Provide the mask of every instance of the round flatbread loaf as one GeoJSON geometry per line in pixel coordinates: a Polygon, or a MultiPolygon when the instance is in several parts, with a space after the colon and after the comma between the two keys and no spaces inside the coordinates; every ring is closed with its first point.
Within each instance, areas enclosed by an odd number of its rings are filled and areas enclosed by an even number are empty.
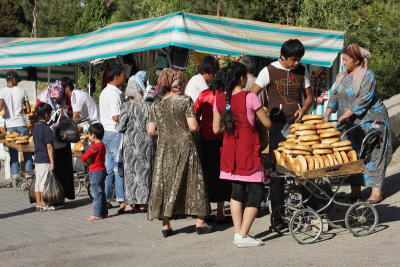
{"type": "Polygon", "coordinates": [[[320,143],[318,142],[320,141],[299,141],[298,144],[301,145],[306,145],[310,146],[316,144],[320,143]]]}
{"type": "Polygon", "coordinates": [[[331,122],[327,122],[325,123],[321,123],[316,125],[316,128],[319,129],[333,128],[337,128],[336,127],[335,123],[331,122]]]}
{"type": "Polygon", "coordinates": [[[339,165],[338,162],[334,156],[332,156],[332,157],[334,161],[334,165],[339,165]]]}
{"type": "Polygon", "coordinates": [[[294,150],[301,150],[305,151],[312,152],[312,150],[310,146],[299,145],[285,144],[284,147],[285,149],[294,150]]]}
{"type": "Polygon", "coordinates": [[[308,115],[304,115],[302,118],[303,121],[312,120],[321,120],[325,117],[321,115],[310,114],[306,114],[308,115]]]}
{"type": "Polygon", "coordinates": [[[283,152],[284,150],[284,146],[280,146],[276,149],[280,152],[283,152]]]}
{"type": "Polygon", "coordinates": [[[350,146],[351,145],[351,141],[347,140],[343,140],[343,141],[336,142],[331,144],[333,148],[334,147],[335,149],[335,147],[339,147],[350,146]]]}
{"type": "Polygon", "coordinates": [[[281,158],[279,151],[278,150],[274,150],[273,152],[274,154],[276,163],[279,163],[280,161],[280,156],[281,158]]]}
{"type": "Polygon", "coordinates": [[[296,135],[294,134],[290,134],[286,136],[286,139],[291,139],[296,138],[296,135]]]}
{"type": "Polygon", "coordinates": [[[295,124],[291,124],[289,127],[289,129],[292,129],[300,125],[303,125],[300,123],[293,123],[295,124]]]}
{"type": "Polygon", "coordinates": [[[313,158],[310,156],[305,156],[305,158],[307,162],[307,170],[313,170],[315,165],[313,158]]]}
{"type": "Polygon", "coordinates": [[[287,142],[297,144],[298,142],[298,140],[294,138],[290,138],[292,139],[288,139],[286,140],[287,142]]]}
{"type": "Polygon", "coordinates": [[[324,144],[330,144],[340,141],[340,138],[338,137],[333,137],[331,138],[325,138],[321,140],[321,143],[324,144]]]}
{"type": "Polygon", "coordinates": [[[317,135],[302,135],[298,137],[298,140],[301,141],[319,141],[320,139],[321,138],[317,135]]]}
{"type": "Polygon", "coordinates": [[[320,136],[323,140],[323,138],[328,138],[340,136],[341,133],[338,131],[331,131],[329,132],[321,133],[320,136]]]}
{"type": "Polygon", "coordinates": [[[341,151],[339,152],[341,157],[343,161],[343,163],[348,163],[350,161],[345,151],[341,151]]]}
{"type": "Polygon", "coordinates": [[[316,130],[316,129],[315,125],[311,124],[302,124],[304,125],[300,125],[295,128],[297,131],[306,130],[316,130]]]}
{"type": "Polygon", "coordinates": [[[317,134],[319,134],[332,131],[337,131],[336,128],[327,128],[325,129],[317,129],[317,134]]]}
{"type": "Polygon", "coordinates": [[[333,151],[349,151],[353,149],[351,146],[346,146],[344,147],[339,147],[333,148],[333,151]]]}
{"type": "Polygon", "coordinates": [[[331,166],[335,166],[333,158],[331,154],[327,154],[326,157],[327,155],[330,165],[331,166]]]}
{"type": "Polygon", "coordinates": [[[330,149],[313,149],[313,154],[320,154],[318,155],[331,154],[332,152],[332,150],[330,149]]]}
{"type": "Polygon", "coordinates": [[[331,166],[330,163],[329,158],[325,155],[320,156],[322,157],[324,163],[324,167],[330,167],[331,166]]]}
{"type": "Polygon", "coordinates": [[[297,144],[294,142],[290,142],[286,140],[287,141],[283,141],[278,144],[278,146],[284,146],[286,144],[297,144]]]}
{"type": "Polygon", "coordinates": [[[290,170],[293,170],[294,160],[290,155],[285,155],[285,163],[286,167],[290,170]]]}
{"type": "Polygon", "coordinates": [[[303,123],[304,124],[315,124],[313,125],[323,123],[323,121],[321,120],[308,120],[303,123]]]}
{"type": "Polygon", "coordinates": [[[297,131],[297,129],[295,133],[297,136],[306,135],[316,135],[316,131],[314,130],[305,130],[297,131]]]}
{"type": "Polygon", "coordinates": [[[311,155],[311,152],[306,151],[302,150],[294,150],[284,149],[284,153],[290,155],[311,155]]]}
{"type": "Polygon", "coordinates": [[[295,170],[296,173],[300,174],[306,171],[307,171],[307,162],[304,156],[300,155],[298,156],[297,156],[294,162],[295,170]]]}
{"type": "Polygon", "coordinates": [[[322,144],[315,144],[310,147],[313,149],[332,149],[332,146],[329,144],[324,144],[320,143],[322,144]]]}
{"type": "Polygon", "coordinates": [[[318,155],[318,154],[314,156],[318,161],[319,162],[319,166],[320,168],[324,168],[325,166],[323,158],[322,159],[321,155],[318,155]]]}
{"type": "Polygon", "coordinates": [[[314,155],[312,158],[314,161],[314,169],[319,169],[320,167],[319,161],[314,155]]]}
{"type": "Polygon", "coordinates": [[[335,151],[334,153],[334,157],[335,157],[338,163],[339,164],[343,164],[343,160],[342,157],[338,151],[335,151]]]}
{"type": "Polygon", "coordinates": [[[279,163],[278,164],[283,166],[286,167],[285,162],[285,156],[286,156],[284,152],[281,152],[280,159],[279,163]]]}

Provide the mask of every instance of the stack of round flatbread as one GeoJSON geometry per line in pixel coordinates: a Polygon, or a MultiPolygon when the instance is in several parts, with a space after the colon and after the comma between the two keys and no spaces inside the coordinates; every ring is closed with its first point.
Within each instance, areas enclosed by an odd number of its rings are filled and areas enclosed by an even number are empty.
{"type": "Polygon", "coordinates": [[[351,142],[347,140],[340,140],[340,131],[337,131],[335,123],[330,122],[326,123],[322,122],[323,116],[319,115],[306,115],[302,117],[303,123],[297,123],[290,125],[290,133],[285,141],[278,143],[278,149],[274,151],[276,162],[281,165],[300,174],[306,171],[333,166],[346,163],[357,160],[357,154],[351,147],[351,142]]]}
{"type": "Polygon", "coordinates": [[[84,149],[84,144],[82,142],[78,142],[74,144],[73,151],[83,151],[84,149]]]}
{"type": "Polygon", "coordinates": [[[29,136],[18,136],[16,137],[15,138],[15,143],[18,144],[28,144],[29,142],[29,136]]]}
{"type": "Polygon", "coordinates": [[[17,137],[20,137],[19,133],[18,133],[14,131],[9,131],[11,132],[7,132],[6,135],[6,141],[15,141],[17,137]]]}

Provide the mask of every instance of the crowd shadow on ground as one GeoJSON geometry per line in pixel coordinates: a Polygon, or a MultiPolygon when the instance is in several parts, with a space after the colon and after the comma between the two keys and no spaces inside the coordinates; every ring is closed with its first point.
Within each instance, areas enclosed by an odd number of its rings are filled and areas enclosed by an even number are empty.
{"type": "MultiPolygon", "coordinates": [[[[74,209],[92,204],[93,200],[88,197],[76,200],[71,200],[67,201],[64,205],[60,206],[61,205],[56,205],[56,211],[61,210],[65,210],[74,209]]],[[[0,214],[0,219],[4,219],[12,217],[19,216],[31,213],[37,212],[34,206],[31,206],[20,210],[14,211],[7,213],[0,214]]],[[[29,205],[29,203],[27,200],[27,205],[29,205]]],[[[8,189],[11,190],[13,189],[8,189]]]]}

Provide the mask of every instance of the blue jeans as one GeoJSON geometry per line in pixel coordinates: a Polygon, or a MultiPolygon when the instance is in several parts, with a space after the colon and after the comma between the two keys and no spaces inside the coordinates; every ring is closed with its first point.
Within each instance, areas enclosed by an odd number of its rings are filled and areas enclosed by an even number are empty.
{"type": "Polygon", "coordinates": [[[114,172],[114,167],[115,159],[117,155],[119,147],[121,140],[122,134],[118,132],[105,131],[102,142],[103,142],[106,148],[106,153],[105,164],[107,172],[107,175],[105,183],[105,190],[107,201],[109,202],[111,201],[112,187],[113,182],[115,179],[115,190],[116,198],[117,202],[124,202],[124,192],[123,181],[122,177],[115,173],[114,172]]]}
{"type": "Polygon", "coordinates": [[[93,216],[100,217],[106,217],[108,214],[107,202],[105,192],[105,182],[106,174],[107,174],[106,170],[99,170],[101,171],[89,172],[89,176],[92,194],[93,196],[93,205],[94,209],[93,216]]]}
{"type": "MultiPolygon", "coordinates": [[[[20,171],[19,157],[17,149],[9,148],[10,160],[11,177],[14,179],[18,178],[20,175],[19,171],[20,171]]],[[[26,152],[23,153],[25,164],[25,171],[33,171],[32,153],[26,152]]],[[[8,127],[6,130],[7,132],[12,131],[14,131],[18,133],[22,136],[26,136],[29,134],[28,129],[26,126],[22,126],[18,127],[8,127]]],[[[28,178],[32,177],[32,175],[26,175],[27,179],[28,178]]]]}

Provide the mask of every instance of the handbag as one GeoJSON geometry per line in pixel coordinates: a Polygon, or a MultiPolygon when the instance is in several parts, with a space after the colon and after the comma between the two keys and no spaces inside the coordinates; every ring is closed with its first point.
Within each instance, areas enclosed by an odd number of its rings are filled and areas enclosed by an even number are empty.
{"type": "Polygon", "coordinates": [[[120,177],[124,177],[124,171],[123,154],[123,145],[124,135],[122,135],[122,136],[118,150],[115,160],[114,167],[114,173],[118,174],[120,177]]]}
{"type": "Polygon", "coordinates": [[[67,146],[67,144],[68,143],[59,141],[56,137],[56,129],[58,125],[58,123],[61,117],[59,111],[55,111],[57,112],[54,112],[49,122],[50,127],[53,133],[54,140],[53,143],[54,149],[59,149],[63,148],[67,146]]]}

